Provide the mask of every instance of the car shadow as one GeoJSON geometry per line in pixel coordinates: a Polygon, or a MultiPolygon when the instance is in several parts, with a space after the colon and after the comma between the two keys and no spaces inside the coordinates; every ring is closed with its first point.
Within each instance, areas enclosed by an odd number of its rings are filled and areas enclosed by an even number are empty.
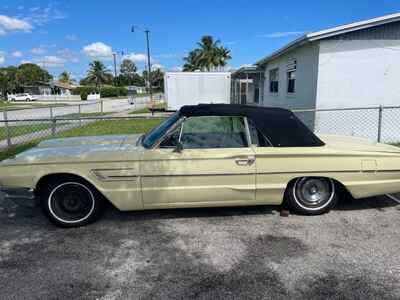
{"type": "Polygon", "coordinates": [[[351,210],[371,210],[369,209],[383,210],[386,208],[397,207],[400,211],[400,203],[398,203],[383,194],[382,196],[372,197],[359,199],[355,199],[351,197],[346,197],[340,200],[338,204],[334,210],[350,211],[351,210]]]}
{"type": "Polygon", "coordinates": [[[146,220],[180,219],[201,218],[223,218],[240,216],[247,215],[245,216],[256,215],[275,215],[279,214],[280,206],[252,206],[230,207],[197,208],[160,209],[139,211],[130,211],[126,212],[120,211],[111,205],[110,204],[104,215],[105,218],[111,220],[122,220],[128,221],[133,219],[146,220]]]}
{"type": "MultiPolygon", "coordinates": [[[[283,207],[275,205],[248,206],[232,207],[195,208],[165,209],[159,209],[139,211],[130,211],[126,212],[120,211],[110,204],[107,208],[103,216],[104,220],[109,220],[121,222],[127,221],[138,220],[144,221],[149,220],[178,219],[201,218],[225,218],[241,216],[275,215],[278,216],[283,207]]],[[[400,204],[385,196],[374,197],[361,199],[354,199],[350,197],[342,197],[334,211],[358,211],[376,209],[374,210],[383,211],[388,208],[396,207],[400,212],[400,204]]],[[[21,217],[27,221],[25,218],[35,218],[39,215],[42,216],[37,201],[33,201],[27,202],[25,198],[20,200],[16,199],[13,201],[9,200],[5,201],[0,201],[0,213],[11,215],[16,214],[16,218],[21,217]]]]}

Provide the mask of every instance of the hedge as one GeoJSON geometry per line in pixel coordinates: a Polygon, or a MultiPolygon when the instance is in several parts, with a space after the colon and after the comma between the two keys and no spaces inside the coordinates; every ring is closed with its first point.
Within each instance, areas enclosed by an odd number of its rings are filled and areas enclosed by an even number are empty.
{"type": "Polygon", "coordinates": [[[76,95],[80,95],[82,100],[86,100],[88,94],[101,92],[100,93],[100,98],[110,97],[127,96],[128,92],[129,91],[125,88],[121,87],[105,87],[97,88],[93,86],[80,86],[73,90],[73,94],[76,95]]]}

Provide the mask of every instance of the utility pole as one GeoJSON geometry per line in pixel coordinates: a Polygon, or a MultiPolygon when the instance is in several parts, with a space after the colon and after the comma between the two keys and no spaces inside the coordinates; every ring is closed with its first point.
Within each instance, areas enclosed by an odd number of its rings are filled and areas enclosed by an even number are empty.
{"type": "Polygon", "coordinates": [[[151,60],[150,55],[149,38],[149,30],[145,30],[146,37],[147,51],[148,69],[148,79],[149,87],[150,101],[153,106],[152,88],[151,71],[151,60]]]}
{"type": "MultiPolygon", "coordinates": [[[[149,35],[150,31],[147,29],[143,30],[146,36],[147,56],[147,60],[148,84],[148,88],[150,99],[151,106],[154,107],[153,98],[152,88],[151,75],[151,63],[150,48],[149,35]]],[[[140,29],[140,27],[136,26],[132,26],[131,28],[131,32],[134,32],[136,27],[137,28],[140,29]]],[[[153,111],[152,109],[152,113],[153,115],[153,111]]]]}
{"type": "Polygon", "coordinates": [[[116,59],[116,54],[114,51],[113,55],[114,65],[114,86],[118,85],[117,84],[117,74],[116,59]]]}

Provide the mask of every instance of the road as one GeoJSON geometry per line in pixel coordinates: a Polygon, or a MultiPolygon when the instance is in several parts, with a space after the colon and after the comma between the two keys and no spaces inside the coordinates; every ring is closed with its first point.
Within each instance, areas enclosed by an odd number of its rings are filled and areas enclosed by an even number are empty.
{"type": "Polygon", "coordinates": [[[57,228],[48,223],[36,206],[32,208],[29,202],[19,201],[15,203],[0,198],[0,296],[9,299],[249,299],[400,299],[400,268],[399,251],[400,205],[386,197],[359,200],[342,200],[337,209],[325,215],[312,217],[291,215],[287,218],[279,217],[278,207],[255,207],[171,210],[121,213],[110,207],[99,222],[83,228],[65,230],[57,228]]]}
{"type": "MultiPolygon", "coordinates": [[[[8,120],[40,119],[46,119],[51,117],[51,110],[54,117],[62,116],[70,114],[74,114],[79,113],[79,109],[83,113],[90,113],[101,112],[101,106],[100,102],[96,101],[85,101],[84,104],[78,105],[70,105],[61,107],[45,108],[26,109],[20,110],[12,110],[7,112],[7,116],[8,120]]],[[[119,112],[126,111],[134,109],[138,109],[146,107],[145,103],[148,97],[136,97],[135,100],[136,105],[131,105],[128,103],[128,99],[113,99],[103,100],[103,111],[106,113],[119,112]]],[[[4,120],[4,116],[1,112],[0,116],[0,126],[4,126],[4,123],[1,122],[4,120]]]]}

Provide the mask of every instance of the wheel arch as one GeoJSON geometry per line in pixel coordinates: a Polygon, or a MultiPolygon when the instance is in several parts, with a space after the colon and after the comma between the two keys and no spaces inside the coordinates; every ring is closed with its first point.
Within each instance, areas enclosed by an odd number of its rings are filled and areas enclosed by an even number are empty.
{"type": "MultiPolygon", "coordinates": [[[[327,176],[296,176],[288,181],[285,190],[285,194],[287,193],[290,186],[297,180],[301,178],[308,177],[313,177],[324,178],[332,180],[339,194],[345,194],[351,196],[349,197],[353,197],[351,193],[347,188],[341,181],[336,178],[327,176]]],[[[285,197],[284,196],[283,202],[285,201],[285,197]]]]}
{"type": "Polygon", "coordinates": [[[109,202],[109,201],[104,195],[96,186],[94,183],[93,183],[88,179],[83,176],[72,173],[65,172],[61,172],[59,173],[52,173],[44,175],[40,177],[36,184],[35,189],[35,194],[40,195],[41,192],[49,181],[62,178],[66,178],[72,180],[78,180],[83,181],[92,187],[105,199],[109,202]]]}

